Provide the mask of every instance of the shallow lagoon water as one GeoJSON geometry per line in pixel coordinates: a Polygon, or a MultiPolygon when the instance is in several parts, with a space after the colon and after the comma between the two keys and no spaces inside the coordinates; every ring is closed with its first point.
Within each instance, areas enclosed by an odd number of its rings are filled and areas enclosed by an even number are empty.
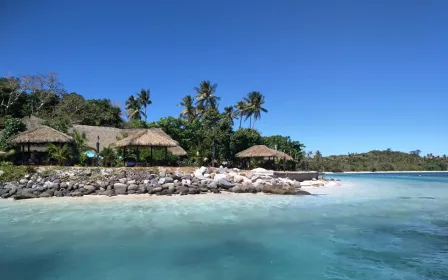
{"type": "Polygon", "coordinates": [[[448,279],[448,174],[430,175],[373,174],[369,175],[333,175],[343,180],[342,185],[313,189],[317,195],[309,197],[277,196],[242,194],[170,197],[106,198],[60,198],[19,201],[0,200],[0,270],[3,279],[196,279],[357,279],[448,279]]]}

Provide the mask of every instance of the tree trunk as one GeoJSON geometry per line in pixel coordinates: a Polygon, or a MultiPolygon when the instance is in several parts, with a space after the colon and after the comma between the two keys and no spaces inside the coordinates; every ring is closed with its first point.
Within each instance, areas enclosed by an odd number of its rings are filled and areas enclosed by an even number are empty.
{"type": "Polygon", "coordinates": [[[240,123],[239,127],[240,129],[242,125],[242,121],[243,115],[240,115],[240,123]]]}

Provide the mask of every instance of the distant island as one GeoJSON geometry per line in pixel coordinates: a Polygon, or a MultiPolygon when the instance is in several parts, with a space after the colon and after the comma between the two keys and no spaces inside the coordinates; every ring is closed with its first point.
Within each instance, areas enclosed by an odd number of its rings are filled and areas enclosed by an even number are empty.
{"type": "Polygon", "coordinates": [[[390,171],[448,171],[448,159],[446,155],[440,156],[436,156],[429,154],[421,157],[419,149],[408,153],[396,151],[392,151],[391,149],[381,151],[375,150],[365,153],[350,153],[347,155],[338,155],[323,157],[317,152],[310,161],[310,169],[314,170],[330,172],[371,171],[369,172],[390,171]]]}

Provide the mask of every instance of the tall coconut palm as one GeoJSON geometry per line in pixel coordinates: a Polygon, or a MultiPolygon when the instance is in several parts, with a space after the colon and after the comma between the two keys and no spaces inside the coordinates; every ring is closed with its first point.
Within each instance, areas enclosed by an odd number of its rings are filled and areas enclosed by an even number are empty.
{"type": "Polygon", "coordinates": [[[147,106],[151,105],[152,103],[152,101],[150,99],[150,89],[142,89],[137,95],[137,100],[140,106],[140,108],[143,108],[143,111],[140,110],[140,114],[144,116],[145,118],[145,123],[147,120],[147,106]]]}
{"type": "Polygon", "coordinates": [[[194,106],[194,98],[190,95],[188,95],[184,97],[183,96],[182,101],[177,105],[184,107],[183,111],[181,112],[180,117],[187,120],[191,122],[192,121],[195,119],[197,114],[196,109],[194,106]]]}
{"type": "Polygon", "coordinates": [[[59,146],[54,144],[50,144],[47,146],[47,150],[51,157],[57,160],[58,161],[58,165],[62,165],[63,161],[70,158],[70,147],[66,144],[62,145],[64,146],[59,146]]]}
{"type": "Polygon", "coordinates": [[[250,117],[250,123],[253,129],[254,127],[255,121],[261,118],[261,113],[263,112],[267,113],[269,111],[261,106],[265,103],[264,97],[261,93],[256,91],[251,91],[245,99],[246,103],[247,103],[246,112],[246,119],[250,117]],[[252,124],[252,115],[254,117],[254,121],[252,124]]]}
{"type": "Polygon", "coordinates": [[[197,107],[201,114],[205,111],[211,109],[216,109],[218,106],[218,102],[221,98],[215,95],[217,84],[213,84],[209,81],[202,81],[199,87],[194,88],[196,92],[196,98],[197,102],[196,103],[197,107]]]}
{"type": "Polygon", "coordinates": [[[141,106],[138,100],[132,95],[131,95],[126,102],[126,107],[127,115],[129,120],[141,120],[141,106]]]}
{"type": "Polygon", "coordinates": [[[236,105],[234,106],[236,111],[235,112],[235,113],[238,117],[240,121],[239,128],[241,128],[242,124],[242,120],[243,118],[246,114],[246,110],[247,104],[243,101],[238,101],[236,105]]]}
{"type": "Polygon", "coordinates": [[[234,107],[232,106],[228,106],[224,108],[223,116],[223,120],[226,121],[227,121],[233,126],[234,124],[234,119],[238,116],[236,111],[234,111],[234,107]]]}

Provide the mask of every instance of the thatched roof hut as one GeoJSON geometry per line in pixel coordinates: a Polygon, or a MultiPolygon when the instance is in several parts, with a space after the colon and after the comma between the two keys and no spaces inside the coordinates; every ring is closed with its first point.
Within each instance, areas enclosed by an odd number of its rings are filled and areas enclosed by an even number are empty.
{"type": "Polygon", "coordinates": [[[115,143],[114,146],[119,147],[143,147],[173,147],[178,146],[178,143],[172,139],[161,135],[151,129],[145,129],[145,130],[131,135],[120,140],[115,143]]]}
{"type": "Polygon", "coordinates": [[[279,151],[277,151],[277,155],[278,153],[277,157],[284,160],[289,161],[293,161],[294,159],[289,155],[283,152],[279,151]]]}
{"type": "Polygon", "coordinates": [[[169,146],[168,151],[175,156],[186,156],[187,154],[187,152],[180,146],[176,146],[174,147],[170,147],[169,146]]]}
{"type": "Polygon", "coordinates": [[[35,129],[23,132],[12,138],[11,142],[16,145],[21,144],[36,144],[57,143],[67,143],[72,142],[73,138],[65,134],[50,127],[46,126],[41,126],[35,129]]]}
{"type": "Polygon", "coordinates": [[[44,121],[44,120],[35,116],[31,115],[31,116],[28,117],[28,116],[22,118],[22,121],[25,125],[27,130],[33,130],[43,125],[44,121]]]}
{"type": "Polygon", "coordinates": [[[98,136],[100,141],[101,149],[108,146],[113,144],[123,137],[123,130],[118,128],[110,127],[95,126],[79,125],[74,125],[73,130],[79,132],[77,133],[85,134],[87,141],[88,146],[96,150],[96,144],[98,140],[98,136]]]}
{"type": "Polygon", "coordinates": [[[256,145],[251,147],[236,154],[236,157],[240,158],[244,158],[265,157],[275,157],[278,155],[276,151],[267,147],[268,146],[262,145],[256,145]]]}
{"type": "MultiPolygon", "coordinates": [[[[85,135],[87,139],[88,146],[95,149],[98,136],[100,137],[100,142],[101,148],[107,147],[114,144],[121,139],[135,134],[144,131],[150,130],[155,133],[159,134],[159,135],[172,140],[172,138],[163,131],[163,130],[159,128],[141,129],[143,128],[135,129],[122,129],[110,127],[93,126],[81,125],[74,125],[73,130],[85,135]]],[[[183,156],[188,154],[180,145],[175,147],[169,147],[167,150],[176,156],[183,156]]]]}

